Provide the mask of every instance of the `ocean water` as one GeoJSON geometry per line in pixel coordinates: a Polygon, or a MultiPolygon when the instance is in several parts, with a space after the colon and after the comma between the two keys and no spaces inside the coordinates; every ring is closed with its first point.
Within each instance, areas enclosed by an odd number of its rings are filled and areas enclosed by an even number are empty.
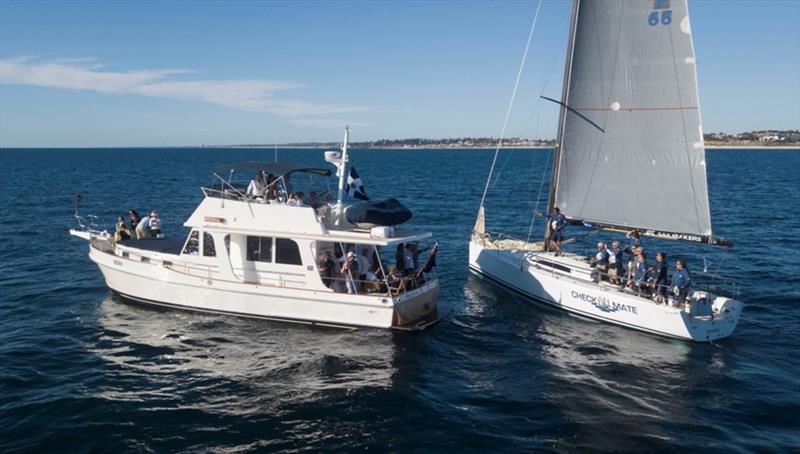
{"type": "MultiPolygon", "coordinates": [[[[83,214],[95,213],[109,225],[129,208],[160,210],[167,234],[182,234],[181,224],[202,198],[198,187],[211,183],[210,167],[226,161],[273,159],[273,150],[201,149],[0,150],[0,252],[0,451],[118,451],[363,450],[419,451],[638,450],[788,451],[800,449],[800,203],[800,151],[711,150],[707,154],[714,232],[737,241],[730,251],[651,241],[648,245],[688,259],[697,269],[701,253],[725,274],[743,280],[744,314],[733,337],[709,345],[658,338],[621,328],[585,321],[516,297],[467,272],[467,243],[492,155],[490,151],[354,151],[351,156],[373,199],[396,196],[414,211],[413,226],[432,231],[441,244],[438,272],[441,280],[440,311],[448,315],[428,331],[412,333],[371,330],[346,331],[143,307],[113,297],[88,257],[86,244],[66,234],[72,222],[74,193],[83,194],[83,214]]],[[[541,225],[530,226],[530,213],[545,196],[549,151],[518,150],[501,155],[487,202],[487,226],[518,235],[539,234],[541,225]]],[[[324,166],[320,150],[280,150],[280,159],[324,166]]],[[[582,236],[571,248],[578,251],[609,235],[582,236]]]]}

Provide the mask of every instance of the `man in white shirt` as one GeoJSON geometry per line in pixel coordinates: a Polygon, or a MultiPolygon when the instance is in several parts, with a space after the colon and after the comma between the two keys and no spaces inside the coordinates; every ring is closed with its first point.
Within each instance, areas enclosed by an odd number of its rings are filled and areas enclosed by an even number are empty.
{"type": "Polygon", "coordinates": [[[149,215],[142,218],[139,223],[135,228],[135,231],[137,239],[148,239],[150,236],[151,220],[149,215]]]}
{"type": "Polygon", "coordinates": [[[263,173],[259,171],[256,176],[255,179],[250,182],[246,193],[247,197],[254,198],[259,197],[263,197],[264,193],[266,189],[266,185],[264,181],[263,173]]]}

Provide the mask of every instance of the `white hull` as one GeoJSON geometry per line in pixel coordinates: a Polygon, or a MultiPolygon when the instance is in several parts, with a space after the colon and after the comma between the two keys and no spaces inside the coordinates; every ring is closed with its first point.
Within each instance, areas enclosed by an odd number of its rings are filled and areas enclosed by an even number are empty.
{"type": "MultiPolygon", "coordinates": [[[[479,239],[470,241],[469,266],[472,271],[522,295],[565,311],[591,319],[614,324],[658,335],[697,341],[711,341],[729,336],[735,328],[742,309],[742,303],[728,298],[709,296],[712,315],[699,316],[667,304],[657,304],[652,300],[621,291],[611,285],[594,283],[589,278],[588,269],[572,268],[568,265],[569,259],[557,258],[548,253],[493,248],[479,239]],[[554,263],[564,263],[563,269],[545,269],[528,258],[537,255],[548,257],[554,263]]],[[[704,296],[703,292],[695,292],[695,296],[704,296]]]]}
{"type": "Polygon", "coordinates": [[[184,309],[330,326],[354,326],[384,328],[410,328],[423,327],[423,320],[430,322],[436,313],[436,302],[439,290],[437,280],[429,281],[419,288],[394,296],[383,294],[356,294],[336,293],[327,289],[323,290],[302,289],[221,279],[206,272],[183,272],[164,265],[164,260],[171,261],[174,257],[153,255],[148,263],[121,257],[90,246],[90,257],[99,267],[109,288],[122,296],[140,302],[184,309]]]}

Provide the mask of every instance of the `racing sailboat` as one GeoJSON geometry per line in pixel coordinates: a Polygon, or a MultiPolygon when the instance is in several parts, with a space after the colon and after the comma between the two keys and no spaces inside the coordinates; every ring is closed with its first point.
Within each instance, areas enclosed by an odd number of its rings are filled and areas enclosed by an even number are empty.
{"type": "MultiPolygon", "coordinates": [[[[568,223],[615,232],[637,232],[644,236],[716,246],[732,246],[732,242],[713,235],[707,188],[705,155],[697,91],[696,64],[686,0],[623,0],[603,1],[575,0],[573,4],[561,100],[551,100],[560,105],[557,146],[554,153],[547,213],[558,207],[568,223]]],[[[622,287],[613,279],[598,279],[587,257],[568,253],[558,254],[545,249],[547,242],[509,241],[485,229],[484,195],[470,241],[469,268],[474,272],[527,297],[580,316],[669,337],[700,341],[711,341],[729,336],[734,330],[744,305],[736,299],[739,285],[732,281],[719,282],[705,290],[694,283],[684,302],[660,301],[639,291],[622,287]],[[729,284],[727,297],[719,290],[729,284]]],[[[544,234],[547,239],[553,226],[548,222],[544,234]]]]}

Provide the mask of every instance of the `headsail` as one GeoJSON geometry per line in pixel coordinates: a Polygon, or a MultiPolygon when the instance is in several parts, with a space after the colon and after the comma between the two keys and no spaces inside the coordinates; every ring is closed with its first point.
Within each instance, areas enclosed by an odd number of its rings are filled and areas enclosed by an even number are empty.
{"type": "Polygon", "coordinates": [[[566,74],[562,116],[553,203],[572,221],[588,222],[605,227],[642,230],[652,234],[699,242],[712,242],[704,150],[698,102],[695,62],[686,0],[632,0],[602,1],[578,0],[574,10],[566,74]]]}

